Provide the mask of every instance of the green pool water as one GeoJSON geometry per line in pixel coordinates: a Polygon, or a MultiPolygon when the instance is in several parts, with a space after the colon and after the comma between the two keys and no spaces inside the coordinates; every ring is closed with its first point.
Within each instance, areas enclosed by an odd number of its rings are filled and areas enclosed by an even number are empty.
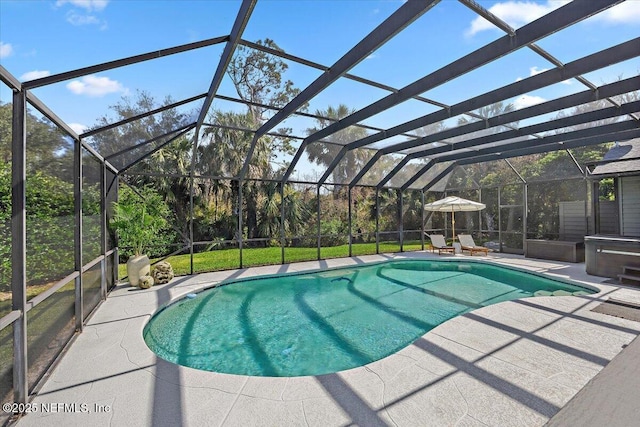
{"type": "Polygon", "coordinates": [[[185,366],[209,371],[256,376],[294,376],[326,374],[364,365],[394,353],[410,344],[428,331],[447,320],[477,308],[504,301],[537,295],[551,295],[590,294],[594,291],[574,285],[519,271],[476,262],[410,260],[389,262],[308,273],[268,276],[235,282],[204,291],[170,305],[154,315],[144,329],[144,341],[160,358],[185,366]]]}

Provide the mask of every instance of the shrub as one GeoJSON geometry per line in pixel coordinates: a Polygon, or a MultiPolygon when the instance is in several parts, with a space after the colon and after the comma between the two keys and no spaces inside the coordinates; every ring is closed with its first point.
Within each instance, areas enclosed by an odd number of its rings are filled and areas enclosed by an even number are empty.
{"type": "Polygon", "coordinates": [[[156,191],[149,187],[144,187],[141,192],[145,198],[141,197],[128,187],[124,186],[119,191],[119,201],[114,203],[114,217],[111,222],[111,227],[118,232],[119,244],[123,260],[132,255],[141,255],[153,247],[155,252],[165,252],[172,239],[168,220],[169,216],[169,209],[165,201],[156,191]]]}
{"type": "MultiPolygon", "coordinates": [[[[74,269],[74,231],[75,227],[73,193],[73,185],[58,178],[44,174],[41,170],[29,174],[26,187],[27,217],[27,273],[28,284],[37,284],[60,279],[74,269]]],[[[10,163],[0,162],[0,291],[10,290],[11,274],[11,172],[10,163]]]]}

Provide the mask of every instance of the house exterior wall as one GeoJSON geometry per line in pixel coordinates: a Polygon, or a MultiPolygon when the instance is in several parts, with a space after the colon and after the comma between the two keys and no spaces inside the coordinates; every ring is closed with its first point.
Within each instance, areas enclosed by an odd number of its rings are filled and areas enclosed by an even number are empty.
{"type": "Polygon", "coordinates": [[[636,237],[640,236],[640,176],[632,176],[630,177],[624,177],[620,178],[621,210],[621,234],[624,236],[636,237]]]}
{"type": "Polygon", "coordinates": [[[559,202],[559,228],[560,240],[565,241],[582,241],[584,237],[588,232],[587,227],[588,222],[585,201],[572,201],[570,202],[559,202]]]}

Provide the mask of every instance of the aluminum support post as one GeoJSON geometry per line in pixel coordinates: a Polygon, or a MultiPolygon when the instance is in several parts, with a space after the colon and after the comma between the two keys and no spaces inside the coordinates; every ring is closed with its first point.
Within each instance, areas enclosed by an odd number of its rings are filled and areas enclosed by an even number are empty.
{"type": "Polygon", "coordinates": [[[242,185],[242,181],[238,179],[238,204],[237,208],[238,218],[238,234],[239,256],[239,268],[243,268],[243,208],[242,185]]]}
{"type": "Polygon", "coordinates": [[[599,217],[600,210],[599,195],[600,191],[599,186],[599,180],[594,180],[592,186],[592,215],[594,219],[594,234],[600,234],[600,215],[599,217]]]}
{"type": "Polygon", "coordinates": [[[353,256],[352,255],[352,242],[353,238],[352,227],[352,194],[351,187],[349,187],[348,190],[348,227],[349,241],[348,239],[349,257],[353,256]]]}
{"type": "Polygon", "coordinates": [[[13,322],[13,377],[14,403],[27,403],[28,397],[28,384],[27,371],[28,367],[27,346],[26,279],[26,146],[26,118],[27,114],[26,95],[24,91],[13,92],[12,139],[12,209],[11,229],[12,243],[11,247],[12,275],[11,283],[12,293],[12,310],[20,311],[20,317],[13,322]]]}
{"type": "Polygon", "coordinates": [[[379,198],[379,188],[376,187],[376,197],[375,220],[375,224],[376,246],[376,254],[379,254],[379,211],[380,207],[379,198]]]}
{"type": "Polygon", "coordinates": [[[190,190],[189,191],[189,243],[190,265],[190,274],[194,275],[194,215],[194,185],[195,165],[197,161],[197,151],[201,126],[196,125],[195,129],[193,149],[192,150],[192,161],[190,166],[189,175],[190,190]]]}
{"type": "Polygon", "coordinates": [[[421,250],[424,251],[425,249],[425,217],[425,208],[424,210],[425,203],[425,199],[424,192],[422,189],[421,194],[421,250]]]}
{"type": "Polygon", "coordinates": [[[317,185],[317,259],[320,260],[321,258],[321,222],[320,201],[320,193],[321,185],[317,185]]]}
{"type": "MultiPolygon", "coordinates": [[[[119,246],[118,235],[116,231],[115,236],[114,247],[115,247],[113,267],[113,275],[114,279],[113,284],[117,284],[119,280],[119,246]]],[[[114,183],[116,195],[114,200],[119,201],[119,179],[120,181],[119,175],[116,174],[114,177],[114,183]]]]}
{"type": "Polygon", "coordinates": [[[107,197],[106,191],[107,187],[107,170],[105,161],[100,162],[102,167],[101,182],[101,236],[101,254],[105,256],[101,262],[101,299],[106,301],[107,293],[107,259],[106,255],[107,249],[107,214],[106,216],[107,205],[106,201],[107,197]]]}
{"type": "MultiPolygon", "coordinates": [[[[478,213],[478,228],[479,234],[482,230],[482,211],[479,210],[478,213]]],[[[480,188],[479,187],[477,191],[478,193],[478,201],[482,203],[482,189],[480,188]]]]}
{"type": "Polygon", "coordinates": [[[502,215],[501,196],[501,194],[502,186],[498,186],[498,230],[499,246],[499,250],[502,254],[503,250],[502,233],[502,223],[501,219],[502,215]]]}
{"type": "Polygon", "coordinates": [[[403,210],[404,208],[403,191],[399,189],[396,192],[398,200],[397,204],[398,212],[398,228],[399,234],[400,252],[404,252],[403,244],[404,240],[404,226],[403,222],[404,218],[404,214],[403,210]]]}
{"type": "Polygon", "coordinates": [[[527,225],[528,217],[528,184],[524,183],[523,186],[523,201],[522,199],[523,207],[523,237],[522,246],[524,251],[526,251],[526,245],[527,235],[528,223],[527,225]]]}
{"type": "Polygon", "coordinates": [[[285,243],[286,245],[285,236],[285,202],[284,187],[284,183],[281,183],[280,186],[281,206],[280,231],[281,253],[281,264],[285,264],[285,243]]]}
{"type": "Polygon", "coordinates": [[[75,270],[80,273],[75,280],[75,325],[77,331],[82,331],[84,318],[83,307],[83,279],[82,269],[83,263],[83,244],[82,240],[83,232],[82,209],[83,170],[82,153],[82,144],[78,141],[74,141],[74,203],[75,221],[76,225],[74,235],[74,242],[75,270]]]}

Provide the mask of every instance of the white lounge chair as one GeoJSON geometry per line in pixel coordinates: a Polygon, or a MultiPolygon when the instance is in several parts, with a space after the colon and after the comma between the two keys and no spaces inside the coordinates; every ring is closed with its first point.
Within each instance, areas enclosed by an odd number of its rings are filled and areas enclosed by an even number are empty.
{"type": "Polygon", "coordinates": [[[462,251],[469,251],[471,256],[473,256],[474,252],[484,253],[484,255],[488,255],[489,249],[485,247],[476,245],[471,235],[464,234],[460,234],[457,236],[461,246],[462,251]]]}
{"type": "Polygon", "coordinates": [[[444,252],[451,252],[453,255],[455,252],[455,248],[452,246],[447,246],[443,235],[427,235],[431,241],[432,253],[437,249],[440,256],[444,250],[444,252]]]}

